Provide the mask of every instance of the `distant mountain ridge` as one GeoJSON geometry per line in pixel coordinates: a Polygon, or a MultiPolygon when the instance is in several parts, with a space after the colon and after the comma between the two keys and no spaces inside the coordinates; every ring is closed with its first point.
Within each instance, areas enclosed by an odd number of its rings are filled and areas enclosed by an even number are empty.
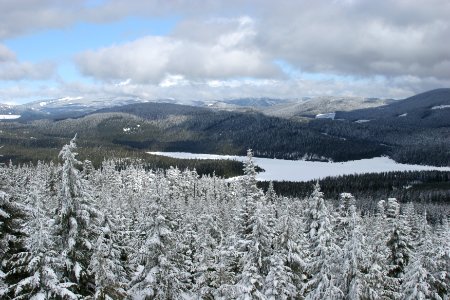
{"type": "Polygon", "coordinates": [[[22,115],[21,121],[28,121],[38,119],[61,119],[73,117],[77,117],[103,109],[141,103],[166,103],[210,108],[216,110],[221,110],[242,112],[257,111],[270,116],[281,117],[305,116],[314,117],[316,114],[333,112],[337,110],[347,110],[377,106],[385,104],[384,100],[373,98],[349,97],[324,97],[293,99],[283,99],[262,97],[260,98],[241,98],[217,100],[194,100],[156,99],[152,100],[136,98],[103,98],[93,99],[79,96],[77,97],[67,97],[52,99],[45,99],[20,105],[0,105],[0,114],[16,113],[22,115]]]}
{"type": "Polygon", "coordinates": [[[286,118],[300,117],[307,118],[315,118],[317,115],[322,114],[333,113],[337,111],[350,111],[355,109],[376,107],[388,104],[396,100],[388,99],[356,97],[348,97],[326,96],[317,97],[301,100],[295,102],[285,103],[264,109],[263,112],[267,115],[286,118]]]}

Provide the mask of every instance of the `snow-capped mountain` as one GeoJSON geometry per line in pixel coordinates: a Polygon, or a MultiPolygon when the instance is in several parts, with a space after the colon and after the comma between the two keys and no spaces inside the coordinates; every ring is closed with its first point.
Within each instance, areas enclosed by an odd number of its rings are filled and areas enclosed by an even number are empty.
{"type": "Polygon", "coordinates": [[[384,105],[393,101],[390,99],[366,98],[362,97],[346,97],[325,96],[321,97],[317,97],[304,99],[285,103],[265,108],[263,112],[268,115],[286,118],[299,117],[315,118],[317,115],[330,114],[339,111],[349,111],[357,109],[376,107],[384,105]]]}

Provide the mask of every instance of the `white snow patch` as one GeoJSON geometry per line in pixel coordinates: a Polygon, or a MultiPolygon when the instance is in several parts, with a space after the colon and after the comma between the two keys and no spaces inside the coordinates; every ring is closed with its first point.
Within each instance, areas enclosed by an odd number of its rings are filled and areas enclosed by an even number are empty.
{"type": "Polygon", "coordinates": [[[79,282],[80,278],[80,274],[82,270],[82,268],[78,262],[76,262],[74,268],[74,270],[75,276],[78,282],[79,282]]]}
{"type": "Polygon", "coordinates": [[[42,107],[48,104],[46,103],[48,102],[43,102],[45,101],[41,102],[38,104],[42,107]]]}
{"type": "MultiPolygon", "coordinates": [[[[274,159],[254,157],[255,164],[265,170],[257,175],[257,180],[262,181],[295,181],[300,182],[324,178],[329,176],[334,177],[344,175],[372,173],[379,173],[395,171],[416,171],[427,170],[450,171],[450,167],[440,167],[404,164],[400,164],[387,157],[378,157],[367,159],[343,162],[322,162],[314,161],[274,159]]],[[[242,161],[248,159],[244,156],[217,155],[213,154],[198,154],[179,152],[146,152],[150,154],[166,156],[175,158],[188,159],[224,159],[242,161]]]]}
{"type": "MultiPolygon", "coordinates": [[[[60,98],[57,100],[62,101],[67,101],[76,100],[80,100],[84,98],[82,96],[76,97],[72,97],[68,96],[66,97],[60,98]]],[[[69,104],[71,104],[70,102],[69,104]]]]}
{"type": "Polygon", "coordinates": [[[439,109],[443,109],[450,108],[450,105],[438,105],[440,106],[435,106],[430,109],[434,110],[439,109]]]}
{"type": "Polygon", "coordinates": [[[17,119],[21,117],[21,115],[15,115],[10,114],[6,115],[0,115],[0,120],[4,120],[17,119]]]}
{"type": "Polygon", "coordinates": [[[45,292],[38,292],[38,293],[34,295],[34,296],[29,299],[31,300],[46,300],[47,298],[47,296],[43,293],[45,292]]]}
{"type": "Polygon", "coordinates": [[[398,116],[399,117],[405,117],[409,114],[407,113],[405,113],[398,116]]]}
{"type": "Polygon", "coordinates": [[[332,112],[334,113],[328,113],[318,114],[314,117],[317,119],[334,119],[336,114],[337,113],[332,112]]]}
{"type": "Polygon", "coordinates": [[[123,132],[129,132],[131,129],[132,128],[123,128],[123,132]]]}
{"type": "Polygon", "coordinates": [[[372,121],[370,120],[363,119],[355,121],[355,123],[364,123],[372,121]]]}

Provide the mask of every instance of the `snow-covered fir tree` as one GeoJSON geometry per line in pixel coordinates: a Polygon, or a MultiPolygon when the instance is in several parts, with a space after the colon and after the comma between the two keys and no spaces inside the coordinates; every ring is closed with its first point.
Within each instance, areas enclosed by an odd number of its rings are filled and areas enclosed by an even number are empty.
{"type": "Polygon", "coordinates": [[[181,272],[176,260],[176,254],[174,250],[176,240],[168,216],[167,209],[161,199],[158,199],[153,208],[153,212],[151,216],[151,224],[145,242],[142,246],[141,253],[143,254],[141,263],[138,272],[132,282],[130,293],[131,299],[182,299],[185,292],[183,281],[187,275],[181,272]]]}
{"type": "Polygon", "coordinates": [[[28,272],[23,266],[23,260],[18,261],[17,256],[26,251],[24,244],[25,232],[23,226],[22,226],[28,216],[28,212],[25,206],[17,202],[8,194],[0,190],[0,286],[3,286],[0,290],[0,296],[6,298],[12,298],[14,294],[13,288],[23,277],[27,276],[28,272]]]}
{"type": "Polygon", "coordinates": [[[251,217],[249,221],[249,234],[245,237],[247,246],[242,258],[242,272],[239,277],[239,280],[236,287],[236,293],[237,299],[266,299],[263,293],[264,279],[268,272],[270,260],[269,259],[272,250],[271,247],[271,238],[270,231],[266,223],[265,210],[261,202],[257,202],[255,212],[251,217]]]}
{"type": "Polygon", "coordinates": [[[294,299],[299,297],[299,293],[302,288],[305,269],[305,264],[300,243],[304,243],[303,235],[297,231],[292,218],[287,214],[280,218],[281,228],[274,242],[274,250],[269,260],[270,261],[269,270],[265,280],[265,294],[268,299],[294,299]]]}
{"type": "Polygon", "coordinates": [[[75,292],[85,296],[94,294],[95,290],[95,284],[94,279],[87,270],[94,250],[93,245],[99,234],[99,228],[100,212],[96,209],[89,191],[76,166],[80,164],[76,157],[76,137],[74,137],[69,144],[64,146],[59,155],[63,162],[60,174],[61,182],[59,187],[58,200],[58,209],[56,218],[57,234],[59,238],[59,242],[60,252],[65,265],[63,269],[64,280],[68,282],[74,283],[70,288],[75,292]]]}
{"type": "Polygon", "coordinates": [[[36,198],[29,213],[29,217],[25,225],[26,238],[24,239],[25,251],[13,255],[10,260],[11,268],[9,272],[18,273],[25,269],[27,275],[17,283],[10,286],[14,294],[14,299],[76,299],[80,296],[67,289],[73,284],[61,282],[60,275],[57,270],[61,267],[61,259],[56,251],[54,237],[52,230],[53,220],[49,219],[43,205],[43,198],[36,198]]]}
{"type": "Polygon", "coordinates": [[[335,242],[335,238],[333,234],[333,230],[331,216],[325,204],[319,183],[314,186],[314,190],[308,200],[308,206],[305,215],[305,231],[309,248],[309,252],[306,259],[306,267],[308,279],[303,288],[303,292],[306,299],[338,299],[344,296],[338,285],[338,277],[336,273],[336,257],[339,257],[341,250],[335,242]]]}
{"type": "Polygon", "coordinates": [[[106,216],[101,227],[101,231],[94,245],[93,244],[94,250],[89,267],[89,272],[94,275],[95,281],[95,293],[93,298],[96,300],[121,299],[125,298],[127,294],[126,290],[128,283],[128,275],[123,265],[122,254],[119,241],[120,236],[117,233],[114,223],[106,216]]]}

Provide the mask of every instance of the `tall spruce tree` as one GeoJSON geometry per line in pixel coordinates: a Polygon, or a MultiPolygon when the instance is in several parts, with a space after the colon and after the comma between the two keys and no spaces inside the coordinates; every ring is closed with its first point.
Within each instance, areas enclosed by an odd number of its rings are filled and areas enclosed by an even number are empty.
{"type": "Polygon", "coordinates": [[[268,274],[269,262],[270,264],[269,258],[271,254],[271,234],[266,222],[265,210],[261,201],[257,201],[255,212],[249,221],[250,233],[246,236],[247,244],[247,249],[242,257],[242,263],[243,267],[242,272],[239,277],[239,281],[236,286],[236,293],[239,299],[245,300],[248,299],[264,299],[266,298],[263,292],[264,284],[264,277],[268,274]]]}
{"type": "Polygon", "coordinates": [[[336,270],[336,262],[335,258],[339,257],[341,250],[334,241],[334,237],[331,216],[325,204],[319,183],[316,183],[314,190],[308,200],[308,207],[305,213],[305,230],[309,247],[309,251],[306,263],[306,267],[309,278],[305,284],[302,291],[307,299],[313,300],[326,299],[338,299],[342,298],[343,294],[338,285],[336,270]]]}
{"type": "Polygon", "coordinates": [[[18,283],[19,281],[28,276],[28,272],[23,266],[24,260],[17,261],[16,256],[27,251],[25,250],[24,241],[26,234],[23,226],[28,216],[28,212],[25,206],[17,202],[17,199],[11,199],[11,196],[0,190],[0,286],[4,285],[0,290],[1,296],[7,299],[7,297],[12,298],[14,294],[12,287],[18,283]]]}
{"type": "Polygon", "coordinates": [[[142,255],[141,266],[137,275],[131,283],[130,294],[131,298],[136,300],[141,299],[182,299],[185,292],[185,286],[183,282],[186,276],[180,270],[176,260],[177,256],[174,249],[176,240],[168,215],[166,204],[161,203],[159,198],[152,209],[151,225],[147,234],[145,242],[142,246],[141,251],[142,255]]]}
{"type": "Polygon", "coordinates": [[[115,226],[107,216],[105,218],[101,228],[101,232],[94,245],[94,250],[89,267],[89,272],[94,275],[96,288],[94,296],[94,300],[122,299],[126,297],[126,288],[128,284],[126,272],[121,259],[121,250],[118,241],[119,237],[116,231],[115,226]]]}
{"type": "Polygon", "coordinates": [[[59,274],[57,270],[61,265],[60,257],[55,250],[54,236],[52,231],[53,221],[47,215],[42,198],[36,198],[34,201],[34,207],[30,208],[30,215],[24,227],[26,235],[25,242],[25,251],[12,255],[11,262],[12,268],[10,272],[14,272],[17,269],[19,273],[23,268],[29,275],[22,279],[16,284],[9,286],[14,292],[14,299],[18,300],[21,299],[79,299],[77,295],[70,291],[68,288],[71,284],[62,283],[59,274]]]}
{"type": "Polygon", "coordinates": [[[303,280],[305,265],[300,244],[302,235],[295,231],[292,218],[287,214],[278,219],[281,224],[281,229],[275,239],[274,244],[275,248],[269,259],[270,263],[269,270],[265,280],[265,294],[268,299],[295,299],[299,297],[299,292],[303,286],[303,280]]]}
{"type": "Polygon", "coordinates": [[[59,205],[56,218],[57,233],[61,255],[64,262],[63,275],[63,280],[67,282],[76,283],[71,286],[71,290],[84,296],[94,295],[95,291],[95,281],[92,275],[87,270],[94,250],[92,243],[96,240],[99,233],[99,227],[100,213],[96,208],[93,202],[92,196],[86,192],[90,189],[85,187],[86,182],[82,179],[77,167],[80,163],[76,158],[76,136],[66,145],[60,151],[59,155],[63,162],[60,176],[61,180],[59,188],[58,199],[59,205]]]}

